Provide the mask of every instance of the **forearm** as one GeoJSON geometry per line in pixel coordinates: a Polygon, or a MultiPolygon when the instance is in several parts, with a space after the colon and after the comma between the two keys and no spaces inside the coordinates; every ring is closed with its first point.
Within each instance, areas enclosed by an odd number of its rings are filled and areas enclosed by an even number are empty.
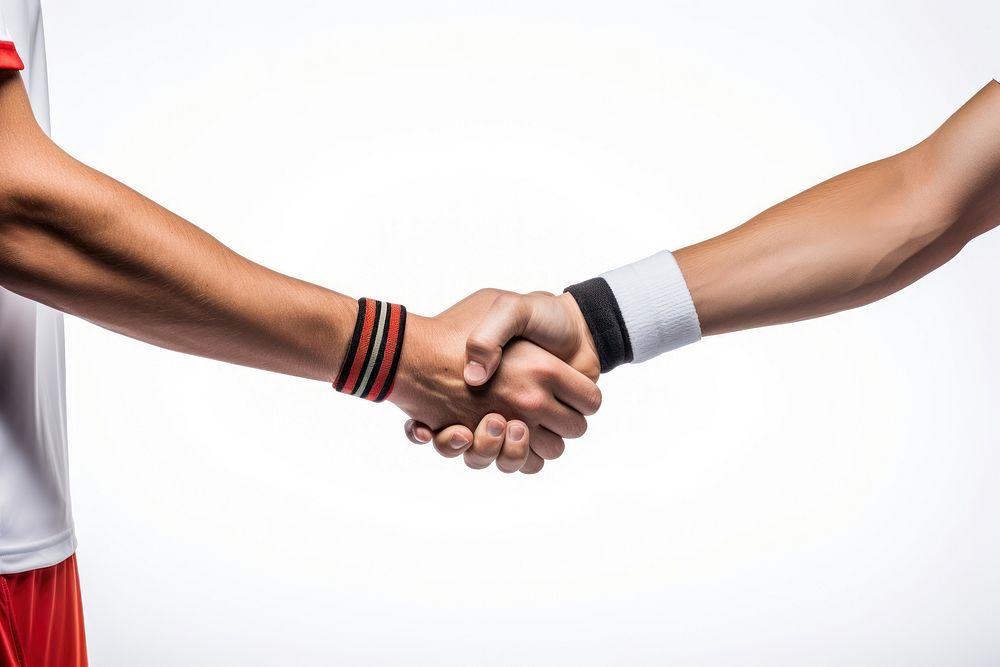
{"type": "Polygon", "coordinates": [[[908,285],[952,258],[969,240],[997,224],[1000,197],[1000,84],[990,83],[927,140],[905,152],[837,176],[763,212],[745,224],[717,237],[675,252],[694,302],[703,334],[707,335],[811,318],[870,303],[908,285]]]}
{"type": "MultiPolygon", "coordinates": [[[[989,83],[925,141],[904,152],[837,176],[769,209],[731,231],[673,253],[662,252],[569,288],[596,346],[603,372],[623,363],[644,361],[708,335],[811,318],[870,303],[910,284],[955,256],[972,238],[1000,224],[1000,83],[989,83]]],[[[489,323],[503,335],[487,335],[469,359],[490,368],[500,356],[491,349],[513,334],[551,343],[546,328],[534,323],[546,317],[535,315],[502,327],[489,323]]]]}
{"type": "Polygon", "coordinates": [[[128,336],[174,350],[288,374],[329,381],[338,373],[358,310],[353,299],[270,270],[240,256],[202,230],[118,182],[75,161],[44,138],[30,132],[14,138],[25,146],[3,145],[7,161],[3,210],[0,216],[0,286],[128,336]]]}

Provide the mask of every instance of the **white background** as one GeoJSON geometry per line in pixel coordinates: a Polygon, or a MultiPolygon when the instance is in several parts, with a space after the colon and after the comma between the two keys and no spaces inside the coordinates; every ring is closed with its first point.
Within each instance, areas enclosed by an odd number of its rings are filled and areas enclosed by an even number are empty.
{"type": "MultiPolygon", "coordinates": [[[[165,352],[69,319],[68,356],[72,473],[91,658],[94,665],[608,665],[994,665],[1000,663],[1000,428],[997,424],[1000,232],[993,232],[913,288],[865,309],[812,322],[715,338],[602,379],[606,405],[585,436],[535,478],[474,470],[404,441],[398,411],[338,396],[327,386],[165,352]]],[[[652,253],[704,239],[835,173],[903,149],[925,136],[1000,70],[1000,5],[994,2],[697,3],[693,2],[252,2],[248,0],[47,0],[46,11],[54,137],[72,154],[165,204],[256,261],[350,294],[389,298],[429,315],[481,286],[551,290],[652,253]]]]}

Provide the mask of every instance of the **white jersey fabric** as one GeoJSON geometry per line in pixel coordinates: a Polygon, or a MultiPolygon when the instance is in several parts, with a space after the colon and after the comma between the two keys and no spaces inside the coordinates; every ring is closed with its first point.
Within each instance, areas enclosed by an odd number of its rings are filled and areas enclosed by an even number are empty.
{"type": "MultiPolygon", "coordinates": [[[[57,564],[74,553],[76,547],[69,493],[68,473],[63,322],[63,314],[0,287],[0,574],[16,573],[57,564]]],[[[49,132],[48,93],[41,7],[38,0],[0,0],[0,40],[13,43],[24,65],[23,77],[35,116],[45,132],[49,132]]]]}

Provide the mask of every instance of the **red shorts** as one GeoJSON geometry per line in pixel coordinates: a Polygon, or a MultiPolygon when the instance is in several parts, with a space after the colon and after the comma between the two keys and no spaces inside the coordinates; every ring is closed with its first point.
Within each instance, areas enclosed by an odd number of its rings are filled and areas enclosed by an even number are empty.
{"type": "Polygon", "coordinates": [[[21,573],[0,576],[0,667],[86,667],[87,663],[84,625],[76,559],[75,554],[57,565],[21,573]]]}

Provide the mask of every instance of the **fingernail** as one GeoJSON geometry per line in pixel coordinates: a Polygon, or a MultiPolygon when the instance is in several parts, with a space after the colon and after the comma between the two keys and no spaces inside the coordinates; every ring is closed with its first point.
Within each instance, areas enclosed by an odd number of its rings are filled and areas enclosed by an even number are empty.
{"type": "Polygon", "coordinates": [[[484,366],[478,362],[470,361],[465,368],[465,377],[468,382],[474,383],[483,382],[486,378],[486,370],[484,366]]]}
{"type": "Polygon", "coordinates": [[[452,448],[457,450],[463,448],[469,443],[468,439],[461,435],[457,434],[453,435],[449,443],[452,448]]]}
{"type": "Polygon", "coordinates": [[[417,436],[414,426],[414,420],[410,419],[405,422],[404,427],[404,432],[409,441],[415,444],[424,444],[417,436]]]}
{"type": "Polygon", "coordinates": [[[500,436],[503,432],[504,428],[502,423],[495,419],[489,419],[487,426],[487,431],[489,435],[495,437],[500,436]]]}
{"type": "Polygon", "coordinates": [[[512,440],[517,441],[522,440],[525,434],[526,430],[524,426],[519,424],[515,424],[510,426],[508,431],[508,435],[512,440]]]}

